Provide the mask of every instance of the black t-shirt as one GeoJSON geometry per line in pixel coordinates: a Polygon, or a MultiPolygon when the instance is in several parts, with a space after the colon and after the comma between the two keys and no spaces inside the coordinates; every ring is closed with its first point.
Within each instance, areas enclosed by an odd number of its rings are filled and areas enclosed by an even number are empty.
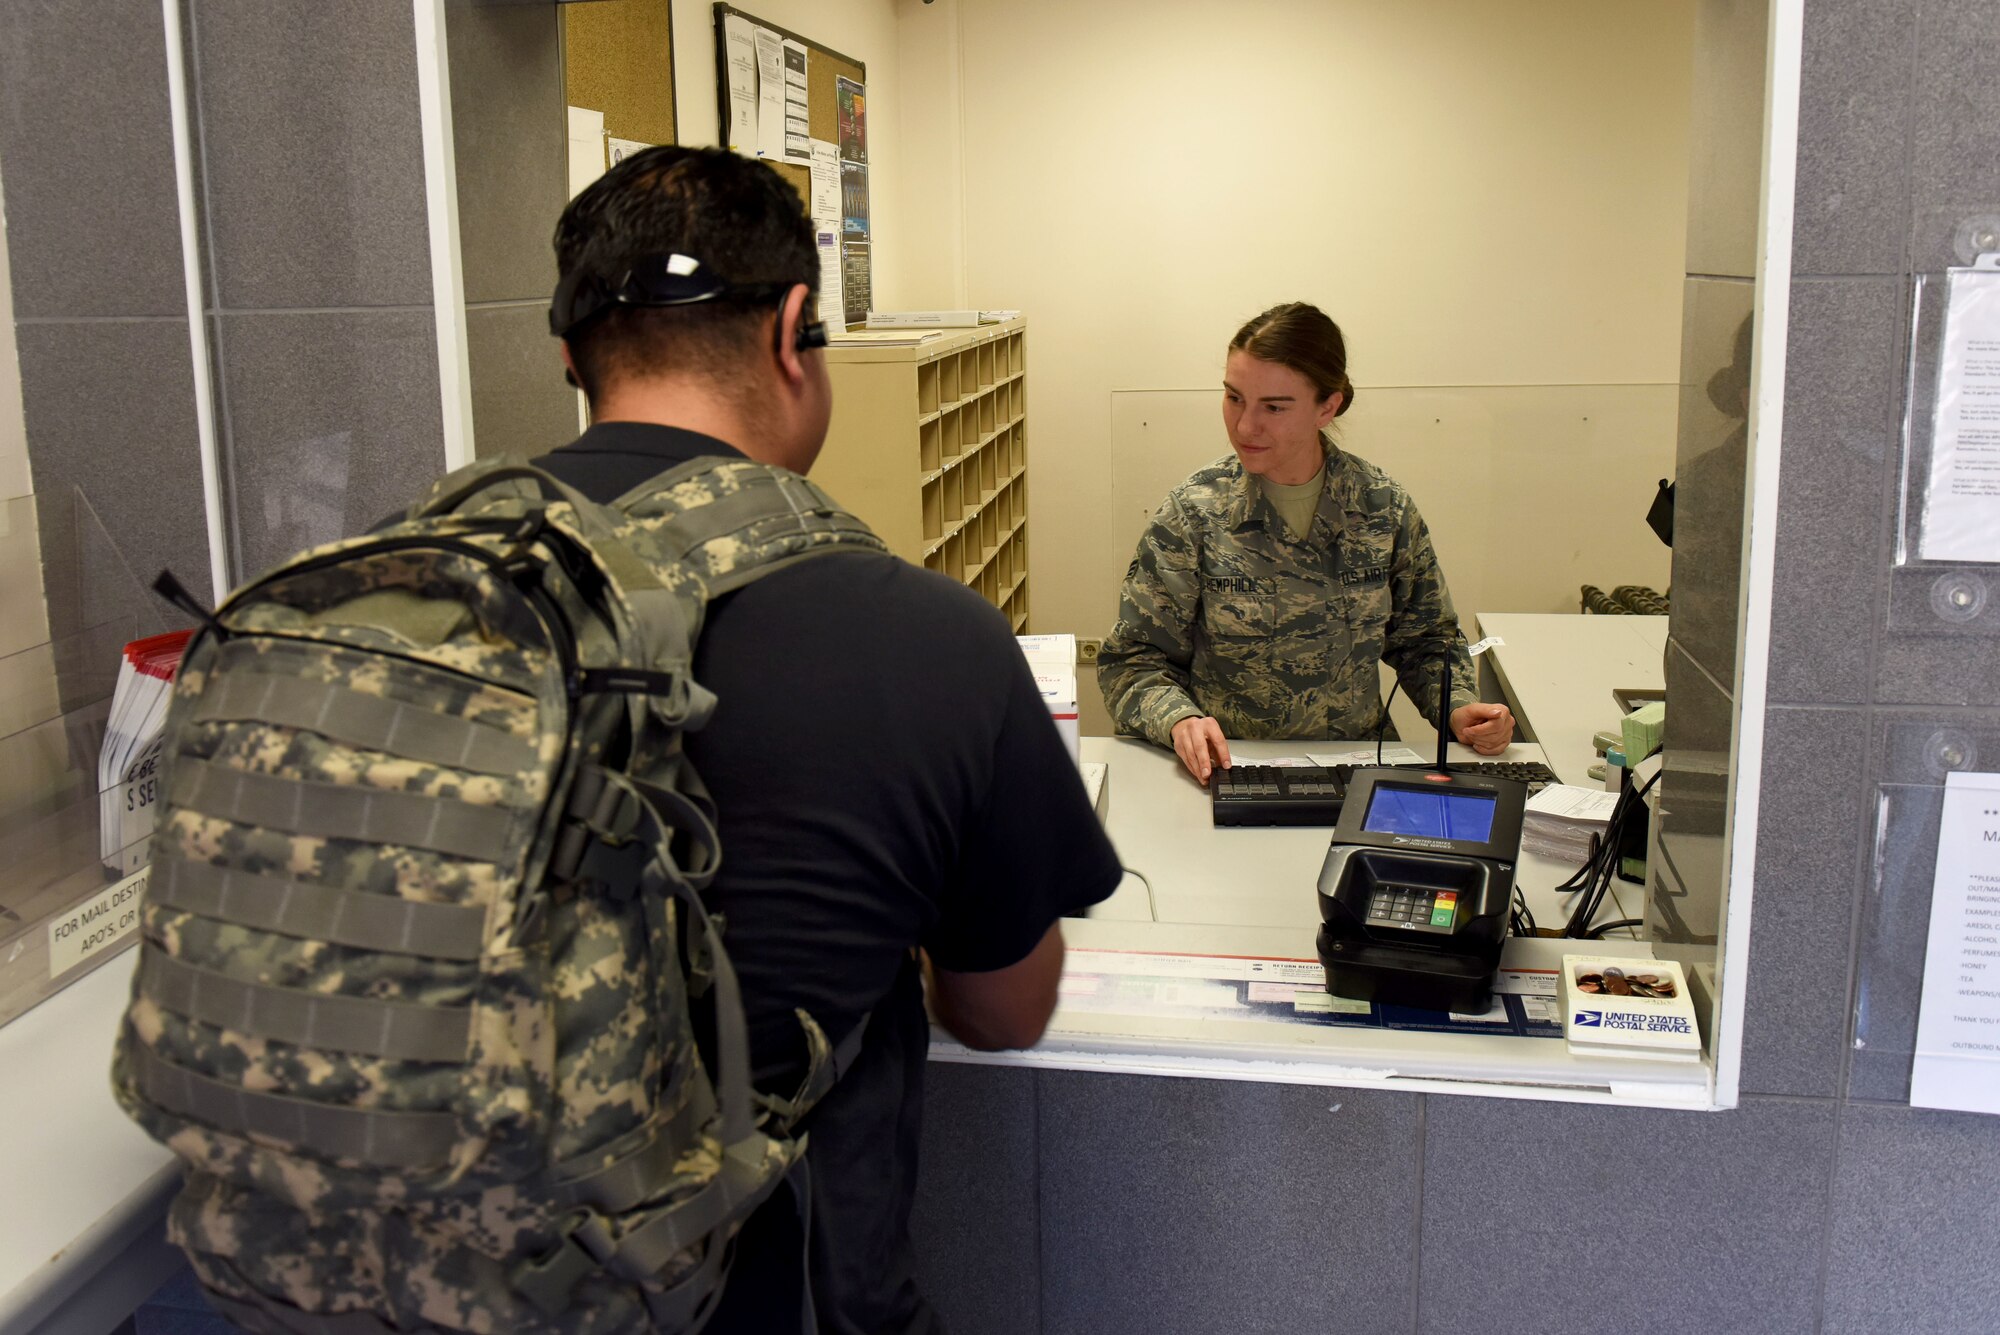
{"type": "MultiPolygon", "coordinates": [[[[809,560],[778,571],[712,605],[695,653],[695,674],[720,700],[712,720],[686,747],[718,806],[723,866],[705,901],[726,919],[725,940],[743,985],[759,1086],[786,1096],[796,1089],[804,1049],[793,1008],[805,1008],[835,1040],[872,1015],[860,1058],[810,1118],[813,1289],[822,1331],[839,1335],[929,1335],[942,1325],[915,1288],[907,1224],[916,1176],[922,1076],[929,1038],[914,947],[949,971],[982,972],[1019,963],[1058,918],[1108,897],[1122,873],[1003,616],[964,586],[893,557],[850,553],[809,560]]],[[[685,430],[634,423],[602,423],[535,464],[603,502],[680,463],[701,455],[741,456],[725,442],[685,430]]],[[[801,1252],[791,1202],[783,1192],[746,1228],[713,1335],[796,1330],[801,1252]]]]}

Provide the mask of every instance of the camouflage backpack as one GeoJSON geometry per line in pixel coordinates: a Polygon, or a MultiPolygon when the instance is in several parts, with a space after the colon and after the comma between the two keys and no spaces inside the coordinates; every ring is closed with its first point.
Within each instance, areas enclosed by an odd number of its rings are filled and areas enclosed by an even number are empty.
{"type": "MultiPolygon", "coordinates": [[[[879,540],[804,478],[745,460],[699,459],[603,508],[529,467],[479,464],[444,479],[403,523],[303,554],[240,589],[204,623],[184,657],[163,736],[164,789],[132,1001],[118,1043],[113,1082],[125,1111],[187,1161],[188,1179],[168,1222],[221,1312],[250,1331],[346,1335],[433,1330],[501,1332],[697,1331],[715,1309],[742,1221],[783,1184],[806,1206],[801,1118],[859,1047],[859,1030],[835,1047],[803,1011],[811,1069],[790,1099],[752,1090],[743,1006],[720,930],[700,899],[720,859],[710,799],[681,749],[717,703],[689,673],[706,603],[790,562],[826,553],[885,550],[879,540]],[[697,1045],[692,998],[712,1015],[713,1079],[697,1045]]],[[[193,603],[167,575],[161,592],[193,603]]]]}

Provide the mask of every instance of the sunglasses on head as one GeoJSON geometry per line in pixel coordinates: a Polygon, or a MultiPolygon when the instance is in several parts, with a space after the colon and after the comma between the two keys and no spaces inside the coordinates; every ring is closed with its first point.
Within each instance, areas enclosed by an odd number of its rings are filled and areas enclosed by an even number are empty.
{"type": "MultiPolygon", "coordinates": [[[[780,303],[795,284],[783,283],[733,284],[705,269],[700,260],[680,253],[642,256],[611,284],[579,269],[564,277],[556,288],[549,313],[551,334],[568,340],[597,319],[619,308],[659,309],[722,302],[756,305],[780,303]]],[[[827,346],[827,326],[816,320],[801,324],[793,344],[799,353],[827,346]]]]}

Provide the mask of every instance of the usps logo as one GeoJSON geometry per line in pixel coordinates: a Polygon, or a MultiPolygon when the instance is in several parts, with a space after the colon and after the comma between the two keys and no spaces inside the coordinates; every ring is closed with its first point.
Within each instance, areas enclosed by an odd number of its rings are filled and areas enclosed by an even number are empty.
{"type": "Polygon", "coordinates": [[[1575,1012],[1574,1023],[1579,1027],[1602,1027],[1602,1013],[1598,1011],[1581,1011],[1575,1012]]]}

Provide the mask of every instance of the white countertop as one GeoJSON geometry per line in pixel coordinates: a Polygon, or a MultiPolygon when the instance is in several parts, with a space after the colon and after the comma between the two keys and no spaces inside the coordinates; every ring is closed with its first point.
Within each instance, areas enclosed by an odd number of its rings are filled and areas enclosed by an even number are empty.
{"type": "Polygon", "coordinates": [[[178,1160],[147,1136],[117,1107],[110,1089],[111,1054],[117,1026],[128,997],[136,952],[127,951],[0,1029],[0,1215],[0,1331],[32,1330],[70,1302],[82,1286],[159,1222],[180,1181],[178,1160]]]}
{"type": "Polygon", "coordinates": [[[1613,689],[1662,689],[1669,617],[1479,612],[1476,621],[1481,636],[1499,636],[1506,642],[1484,655],[1511,701],[1546,754],[1546,762],[1567,784],[1590,785],[1586,770],[1598,759],[1591,740],[1596,732],[1614,729],[1621,715],[1612,696],[1613,689]]]}
{"type": "MultiPolygon", "coordinates": [[[[1669,1107],[1706,1107],[1713,1096],[1709,1068],[1629,1059],[1572,1057],[1561,1039],[1281,1023],[1267,1020],[1104,1014],[1061,1004],[1041,1045],[1028,1053],[974,1054],[940,1036],[932,1050],[938,1059],[1292,1083],[1414,1089],[1669,1107]]],[[[1214,828],[1207,792],[1185,776],[1173,754],[1135,739],[1084,738],[1082,759],[1108,765],[1108,829],[1125,865],[1150,880],[1150,889],[1132,876],[1085,920],[1064,922],[1065,939],[1072,950],[1316,963],[1317,878],[1331,835],[1327,829],[1214,828]]],[[[1502,968],[1554,971],[1565,951],[1650,956],[1642,943],[1509,938],[1502,968]]],[[[1543,926],[1561,920],[1568,899],[1552,890],[1569,869],[1539,858],[1522,858],[1517,879],[1543,926]]],[[[1249,760],[1345,749],[1340,743],[1232,743],[1232,754],[1249,760]]],[[[1538,748],[1517,745],[1502,759],[1537,760],[1538,748]]],[[[1606,904],[1599,917],[1628,916],[1620,904],[1606,904]]],[[[1470,751],[1454,747],[1452,759],[1472,759],[1470,751]]]]}

